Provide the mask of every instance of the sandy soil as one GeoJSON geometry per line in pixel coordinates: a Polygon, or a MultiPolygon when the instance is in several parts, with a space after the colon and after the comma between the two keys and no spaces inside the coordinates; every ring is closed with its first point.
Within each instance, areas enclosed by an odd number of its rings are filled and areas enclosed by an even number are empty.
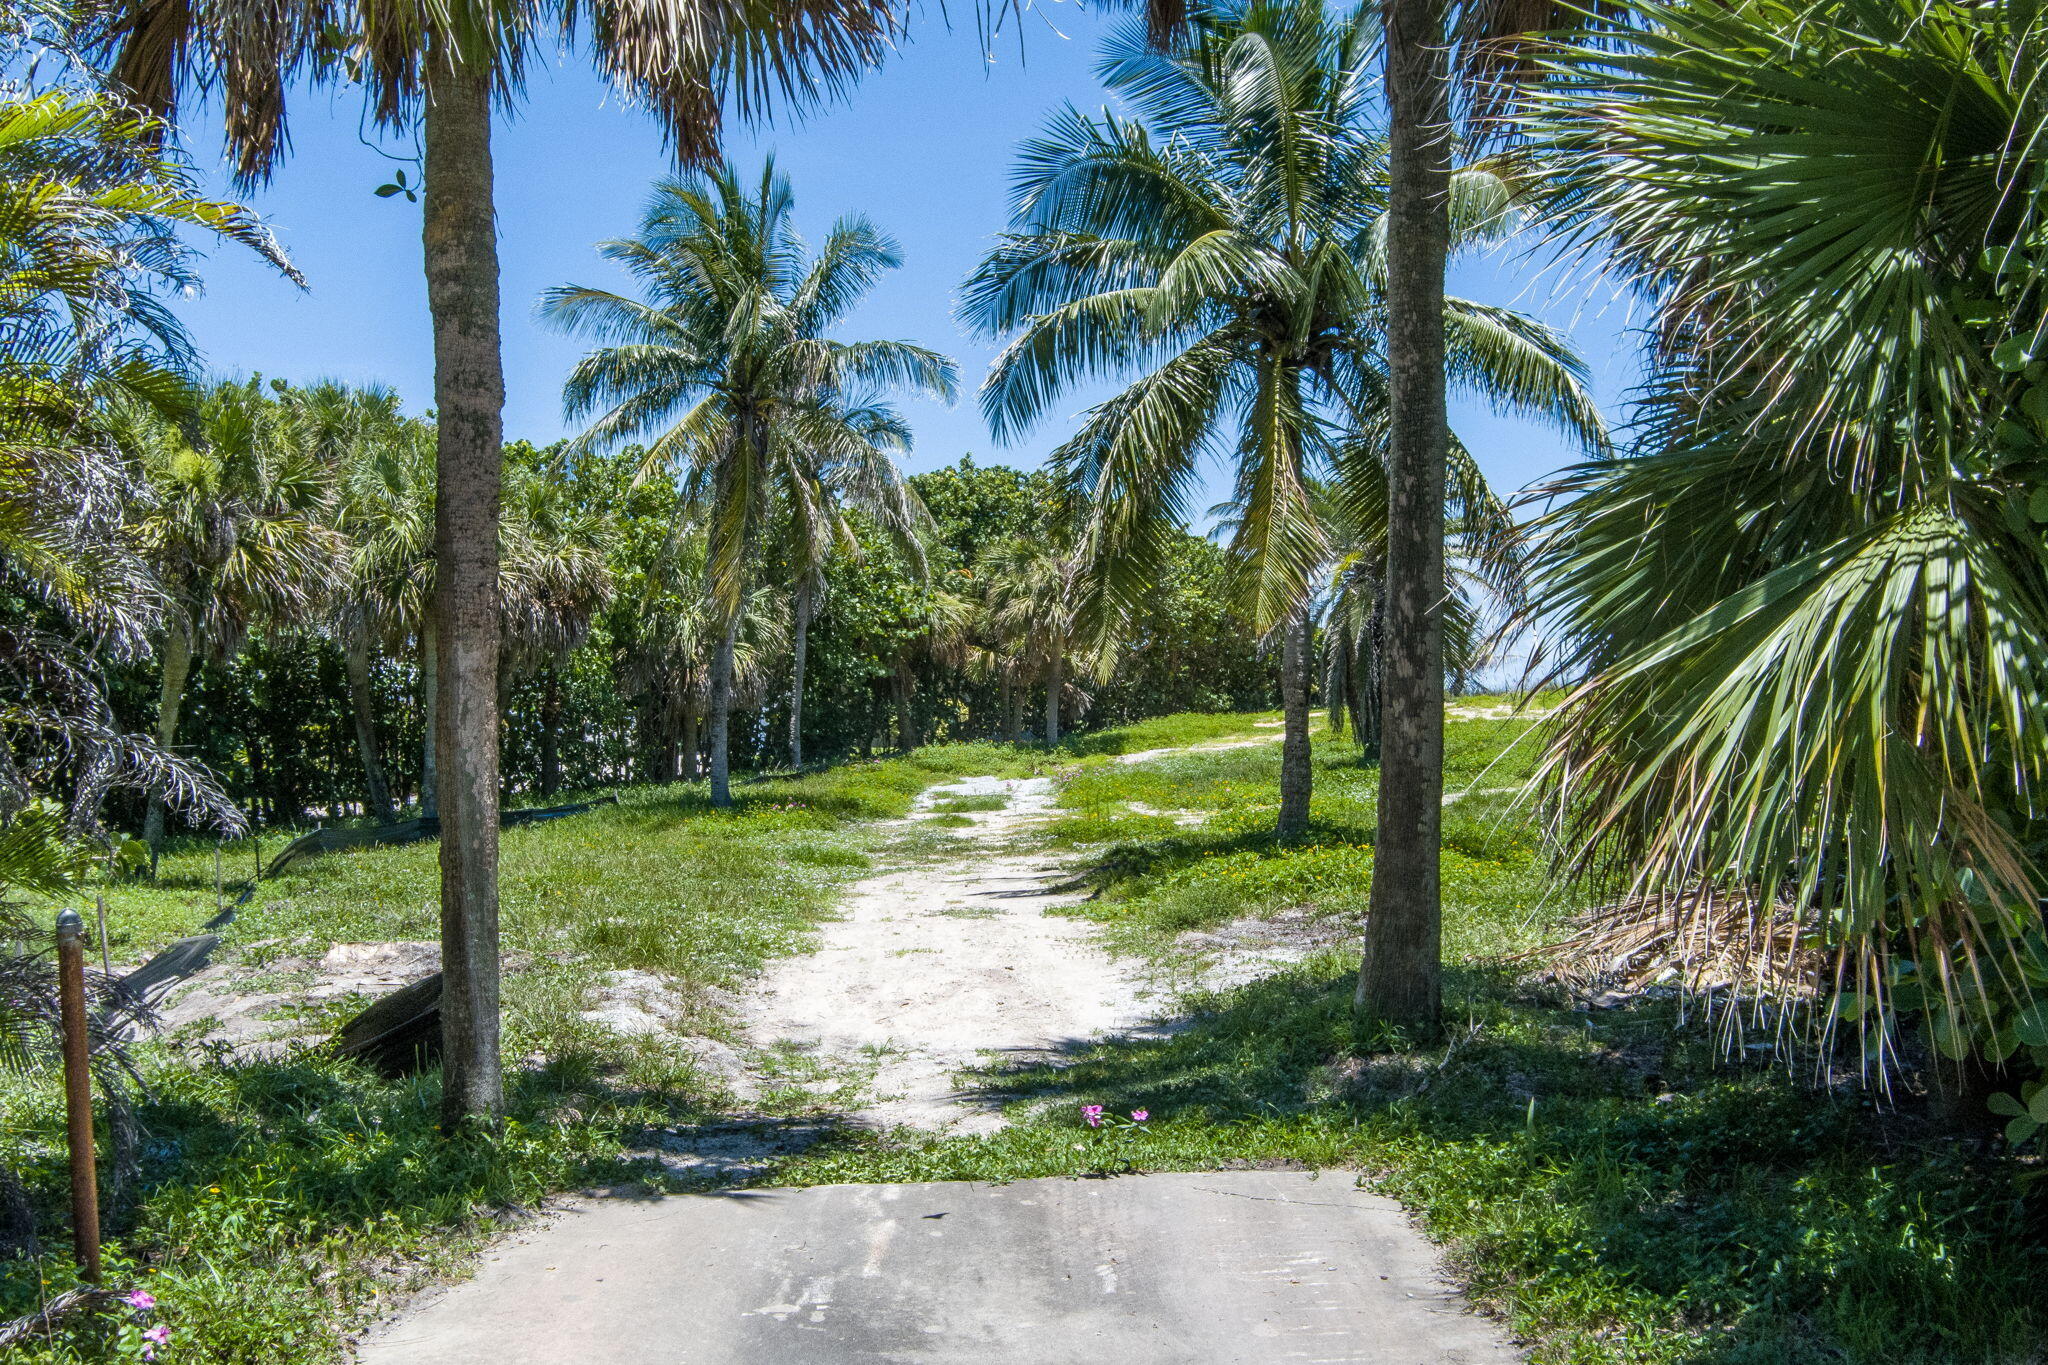
{"type": "Polygon", "coordinates": [[[817,952],[776,962],[742,1008],[750,1041],[760,1049],[793,1042],[838,1077],[874,1068],[868,1103],[847,1116],[857,1122],[974,1132],[1000,1127],[999,1096],[961,1093],[954,1077],[990,1055],[1023,1063],[1067,1054],[1094,1037],[1141,1028],[1149,1011],[1139,978],[1095,945],[1086,923],[1045,913],[1079,896],[1054,889],[1065,873],[1043,855],[1006,852],[1003,846],[1022,827],[1042,819],[1053,803],[1051,779],[975,778],[931,789],[919,801],[920,812],[952,797],[1004,794],[1005,810],[971,815],[973,825],[959,829],[960,852],[939,862],[888,871],[854,886],[840,919],[827,924],[817,952]]]}

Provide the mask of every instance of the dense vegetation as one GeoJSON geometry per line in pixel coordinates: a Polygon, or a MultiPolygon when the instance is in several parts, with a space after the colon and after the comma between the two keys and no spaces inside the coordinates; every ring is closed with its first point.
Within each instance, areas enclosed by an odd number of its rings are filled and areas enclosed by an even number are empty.
{"type": "MultiPolygon", "coordinates": [[[[614,1174],[632,1143],[721,1113],[729,1097],[690,1053],[623,1040],[586,1016],[617,973],[655,977],[700,1042],[729,1028],[718,993],[804,943],[843,877],[971,822],[971,797],[889,848],[871,826],[944,773],[1058,772],[1062,811],[1035,836],[1074,861],[1107,944],[1199,981],[1210,930],[1282,915],[1336,945],[1260,980],[1186,995],[1189,1027],[1023,1078],[1039,1091],[987,1142],[835,1137],[770,1178],[997,1176],[1284,1159],[1365,1168],[1419,1208],[1547,1360],[2026,1360],[2039,1353],[2043,1131],[2048,1129],[2048,553],[2048,23],[2036,5],[1930,0],[1643,0],[1586,7],[1500,0],[1155,0],[1104,52],[1118,112],[1058,114],[1020,154],[1011,222],[964,287],[962,320],[1003,347],[979,394],[996,440],[1042,426],[1076,389],[1109,386],[1037,472],[960,460],[908,478],[902,396],[956,393],[950,358],[860,330],[859,304],[900,259],[883,226],[853,217],[801,242],[785,177],[719,159],[720,113],[816,104],[886,53],[900,18],[883,0],[741,6],[713,25],[682,0],[436,7],[417,24],[323,3],[288,24],[256,0],[34,1],[0,24],[0,452],[0,1231],[6,1311],[34,1309],[70,1273],[44,1240],[62,1222],[45,919],[60,899],[106,893],[109,963],[189,933],[220,893],[217,870],[305,822],[422,820],[435,841],[307,866],[261,888],[225,949],[289,991],[305,957],[346,936],[442,940],[443,1070],[394,1082],[317,1053],[239,1060],[219,1047],[101,1041],[116,1273],[152,1275],[196,1359],[331,1358],[391,1259],[425,1266],[484,1230],[487,1210],[614,1174]],[[200,93],[224,95],[233,164],[255,181],[285,152],[285,94],[357,86],[378,122],[421,130],[434,393],[207,372],[176,315],[202,242],[295,268],[245,208],[207,199],[181,145],[200,93]],[[489,132],[545,43],[578,33],[600,69],[655,110],[680,154],[632,234],[601,244],[631,290],[553,289],[542,315],[590,344],[563,387],[578,436],[542,449],[505,432],[489,132]],[[1772,948],[1743,1003],[1799,1070],[1768,1069],[1678,987],[1617,997],[1519,957],[1603,902],[1632,921],[1772,948]],[[1523,313],[1445,295],[1446,259],[1509,245],[1562,251],[1605,273],[1642,307],[1645,381],[1621,413],[1601,414],[1566,339],[1523,313]],[[1560,428],[1587,453],[1522,523],[1444,417],[1453,389],[1560,428]],[[1479,625],[1504,614],[1541,632],[1554,671],[1546,721],[1447,719],[1442,695],[1502,643],[1479,625]],[[1116,750],[1240,731],[1276,707],[1281,745],[1109,766],[1116,750]],[[604,790],[618,805],[499,838],[499,811],[604,790]],[[1074,1142],[1079,1101],[1148,1107],[1155,1125],[1074,1142]],[[1213,537],[1190,529],[1209,466],[1229,476],[1213,537]]],[[[100,1317],[42,1337],[45,1360],[150,1356],[135,1322],[100,1317]]],[[[826,1103],[792,1088],[773,1114],[826,1103]]]]}

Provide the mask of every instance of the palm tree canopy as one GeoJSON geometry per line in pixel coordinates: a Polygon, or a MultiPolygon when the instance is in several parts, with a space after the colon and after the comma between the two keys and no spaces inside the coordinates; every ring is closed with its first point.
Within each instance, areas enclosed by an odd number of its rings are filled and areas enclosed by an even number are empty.
{"type": "MultiPolygon", "coordinates": [[[[1372,95],[1375,28],[1367,10],[1343,13],[1316,0],[1261,0],[1202,13],[1187,47],[1161,54],[1135,28],[1110,46],[1101,74],[1137,115],[1063,113],[1024,151],[1014,198],[1014,227],[971,278],[961,311],[983,333],[1011,337],[983,386],[983,407],[998,438],[1012,438],[1042,419],[1059,396],[1086,382],[1142,376],[1090,413],[1056,457],[1088,525],[1089,552],[1116,607],[1126,610],[1155,572],[1169,537],[1191,514],[1205,456],[1226,455],[1235,471],[1236,549],[1246,564],[1249,604],[1262,630],[1302,603],[1328,549],[1311,488],[1319,473],[1335,471],[1347,442],[1378,452],[1388,398],[1382,339],[1386,147],[1372,95]]],[[[1559,335],[1514,311],[1453,299],[1445,316],[1452,382],[1508,408],[1548,418],[1591,446],[1605,439],[1579,363],[1559,335]]],[[[1491,170],[1473,165],[1456,176],[1453,209],[1462,243],[1477,246],[1497,240],[1509,224],[1510,187],[1491,170]]],[[[1498,510],[1469,460],[1455,470],[1453,493],[1474,516],[1498,510]]]]}
{"type": "Polygon", "coordinates": [[[2034,909],[2043,893],[2041,792],[2048,775],[2048,582],[2039,548],[2048,510],[2048,274],[2038,258],[2048,98],[2038,79],[2044,34],[2035,10],[1898,1],[1655,0],[1618,51],[1609,32],[1552,54],[1557,83],[1539,99],[1534,148],[1558,169],[1557,219],[1582,242],[1606,250],[1653,304],[1652,367],[1627,457],[1570,471],[1559,490],[1576,496],[1547,522],[1538,606],[1563,627],[1561,673],[1586,680],[1566,709],[1546,766],[1575,865],[1675,891],[1707,882],[1783,898],[1840,954],[1840,982],[1882,1045],[1897,1007],[1936,1010],[1938,1043],[2009,1056],[2048,964],[2034,909]]]}
{"type": "Polygon", "coordinates": [[[729,100],[744,116],[773,107],[802,109],[831,94],[884,56],[899,27],[886,0],[573,0],[480,0],[422,5],[381,0],[312,0],[287,6],[234,0],[119,0],[90,37],[116,79],[148,112],[166,118],[190,95],[210,97],[225,110],[228,147],[243,181],[263,180],[289,142],[286,91],[302,83],[363,85],[377,119],[388,126],[407,125],[418,111],[430,62],[489,71],[503,101],[513,97],[536,47],[587,40],[596,66],[627,98],[653,111],[681,162],[699,166],[716,158],[724,108],[729,100]]]}
{"type": "Polygon", "coordinates": [[[899,260],[896,245],[861,217],[839,221],[812,257],[794,231],[791,186],[770,162],[751,193],[730,168],[658,185],[637,237],[602,243],[600,253],[625,267],[642,286],[643,298],[572,285],[551,290],[541,305],[544,318],[603,343],[578,364],[565,387],[565,409],[572,420],[597,415],[576,444],[600,448],[645,438],[645,470],[675,468],[693,505],[707,518],[709,587],[722,611],[737,611],[755,539],[771,501],[780,504],[806,544],[851,543],[833,503],[834,494],[853,501],[913,544],[922,513],[897,478],[885,452],[907,435],[877,395],[895,388],[952,398],[957,378],[949,358],[903,340],[837,340],[827,335],[899,260]]]}

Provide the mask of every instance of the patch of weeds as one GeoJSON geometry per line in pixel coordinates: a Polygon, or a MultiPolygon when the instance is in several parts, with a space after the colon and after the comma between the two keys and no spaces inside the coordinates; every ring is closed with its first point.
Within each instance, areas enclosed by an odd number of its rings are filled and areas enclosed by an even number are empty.
{"type": "Polygon", "coordinates": [[[928,808],[936,812],[961,814],[1000,811],[1006,809],[1010,799],[1003,793],[954,796],[934,801],[928,808]]]}
{"type": "Polygon", "coordinates": [[[924,820],[921,823],[928,827],[939,828],[968,828],[974,826],[975,822],[967,816],[958,814],[939,814],[924,820]]]}

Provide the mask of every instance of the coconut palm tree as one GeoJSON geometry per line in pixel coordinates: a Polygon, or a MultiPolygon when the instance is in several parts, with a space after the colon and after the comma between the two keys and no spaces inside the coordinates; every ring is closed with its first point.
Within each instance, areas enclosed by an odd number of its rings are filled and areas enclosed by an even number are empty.
{"type": "MultiPolygon", "coordinates": [[[[963,313],[985,333],[1013,335],[983,386],[983,406],[999,439],[1017,436],[1078,382],[1137,373],[1143,376],[1092,412],[1056,456],[1076,506],[1086,509],[1079,540],[1110,611],[1130,611],[1196,496],[1204,455],[1226,452],[1235,474],[1233,546],[1242,564],[1247,609],[1259,630],[1282,636],[1286,720],[1279,833],[1292,838],[1308,818],[1308,611],[1313,577],[1331,552],[1313,492],[1319,474],[1380,468],[1388,442],[1386,151],[1368,88],[1375,29],[1367,13],[1340,16],[1317,0],[1266,1],[1202,14],[1187,49],[1161,55],[1136,31],[1113,43],[1102,70],[1139,117],[1063,115],[1023,155],[1013,230],[970,280],[963,313]]],[[[1557,334],[1514,311],[1451,299],[1443,323],[1453,377],[1503,406],[1553,419],[1589,443],[1602,431],[1577,361],[1557,334]]],[[[1474,244],[1494,239],[1506,221],[1507,185],[1490,171],[1467,167],[1457,179],[1462,235],[1474,244]]],[[[1385,495],[1383,475],[1354,496],[1385,495]]]]}
{"type": "MultiPolygon", "coordinates": [[[[703,589],[709,541],[702,527],[685,518],[678,521],[620,601],[626,610],[618,630],[618,667],[624,692],[639,699],[647,779],[660,782],[701,780],[702,726],[711,692],[709,663],[720,632],[716,610],[703,589]]],[[[738,706],[758,705],[767,693],[771,671],[768,664],[785,643],[775,589],[762,583],[751,588],[742,606],[740,628],[735,639],[732,694],[738,706]]]]}
{"type": "Polygon", "coordinates": [[[785,544],[783,558],[791,585],[791,674],[788,740],[791,768],[803,766],[802,732],[808,632],[827,586],[827,570],[833,555],[860,557],[864,548],[846,513],[857,510],[918,578],[925,573],[924,541],[933,531],[930,514],[902,478],[890,455],[911,450],[911,430],[891,405],[873,398],[829,412],[818,425],[830,443],[810,452],[808,467],[791,471],[808,485],[802,498],[790,498],[781,510],[785,544]]]}
{"type": "Polygon", "coordinates": [[[308,80],[360,82],[379,121],[391,127],[419,122],[424,143],[423,247],[435,338],[438,463],[436,632],[445,696],[439,740],[443,784],[444,1105],[451,1120],[498,1115],[503,1101],[498,1053],[497,840],[497,553],[503,390],[491,131],[492,102],[512,99],[535,46],[583,35],[599,68],[625,91],[655,111],[681,160],[698,165],[715,158],[725,100],[747,113],[774,101],[802,105],[840,87],[882,56],[894,25],[883,0],[762,0],[712,11],[680,0],[593,0],[589,4],[457,3],[421,11],[317,1],[283,10],[252,0],[192,5],[182,0],[117,0],[108,28],[113,78],[150,112],[169,116],[185,94],[218,91],[238,172],[245,181],[262,180],[286,145],[286,93],[308,80]]]}
{"type": "Polygon", "coordinates": [[[2040,252],[2048,99],[2038,80],[2048,29],[2032,8],[1940,6],[1906,0],[1655,2],[1623,41],[1595,32],[1556,51],[1558,83],[1535,103],[1536,150],[1556,170],[1559,222],[1610,256],[1653,305],[1651,370],[1624,458],[1569,471],[1559,489],[1578,496],[1544,523],[1536,605],[1561,626],[1560,677],[1583,681],[1566,703],[1542,770],[1574,868],[1653,891],[1727,890],[1799,916],[1805,941],[1833,946],[1830,990],[1882,1057],[1902,1019],[1922,1013],[1941,1052],[2003,1059],[2048,1043],[2039,916],[2048,834],[2038,799],[2048,771],[2048,576],[2040,552],[2048,511],[2048,266],[2040,252]]]}
{"type": "Polygon", "coordinates": [[[1457,192],[1454,71],[1464,79],[1466,102],[1483,122],[1502,113],[1534,68],[1530,35],[1590,15],[1629,8],[1606,0],[1380,0],[1388,147],[1386,219],[1388,539],[1380,604],[1382,619],[1379,821],[1366,946],[1354,1007],[1366,1027],[1385,1025],[1420,1037],[1436,1030],[1440,1006],[1441,936],[1440,873],[1444,670],[1444,494],[1448,455],[1445,425],[1447,367],[1445,267],[1456,238],[1457,192]]]}
{"type": "Polygon", "coordinates": [[[605,242],[599,252],[636,276],[645,299],[571,285],[549,291],[541,312],[559,326],[606,342],[577,365],[565,387],[565,409],[572,420],[600,414],[576,443],[597,449],[647,437],[646,468],[674,468],[708,533],[707,590],[722,626],[713,655],[710,708],[711,790],[715,805],[730,804],[728,738],[733,662],[744,599],[777,508],[800,530],[795,539],[829,539],[835,512],[818,501],[842,470],[841,488],[865,490],[909,513],[907,494],[895,492],[873,433],[841,397],[898,387],[951,398],[956,377],[950,359],[901,340],[842,342],[825,336],[899,259],[894,243],[862,218],[841,220],[810,259],[794,230],[792,188],[769,161],[751,193],[731,168],[658,184],[637,237],[605,242]]]}
{"type": "MultiPolygon", "coordinates": [[[[293,411],[252,380],[220,383],[205,393],[188,429],[145,412],[133,413],[118,438],[144,474],[148,499],[137,523],[138,540],[167,601],[159,633],[160,691],[156,737],[161,747],[174,748],[191,669],[202,660],[231,658],[252,628],[298,626],[323,609],[342,562],[343,542],[328,522],[333,489],[331,471],[300,446],[293,411]]],[[[143,834],[154,862],[165,830],[165,806],[159,799],[150,801],[143,834]]]]}

